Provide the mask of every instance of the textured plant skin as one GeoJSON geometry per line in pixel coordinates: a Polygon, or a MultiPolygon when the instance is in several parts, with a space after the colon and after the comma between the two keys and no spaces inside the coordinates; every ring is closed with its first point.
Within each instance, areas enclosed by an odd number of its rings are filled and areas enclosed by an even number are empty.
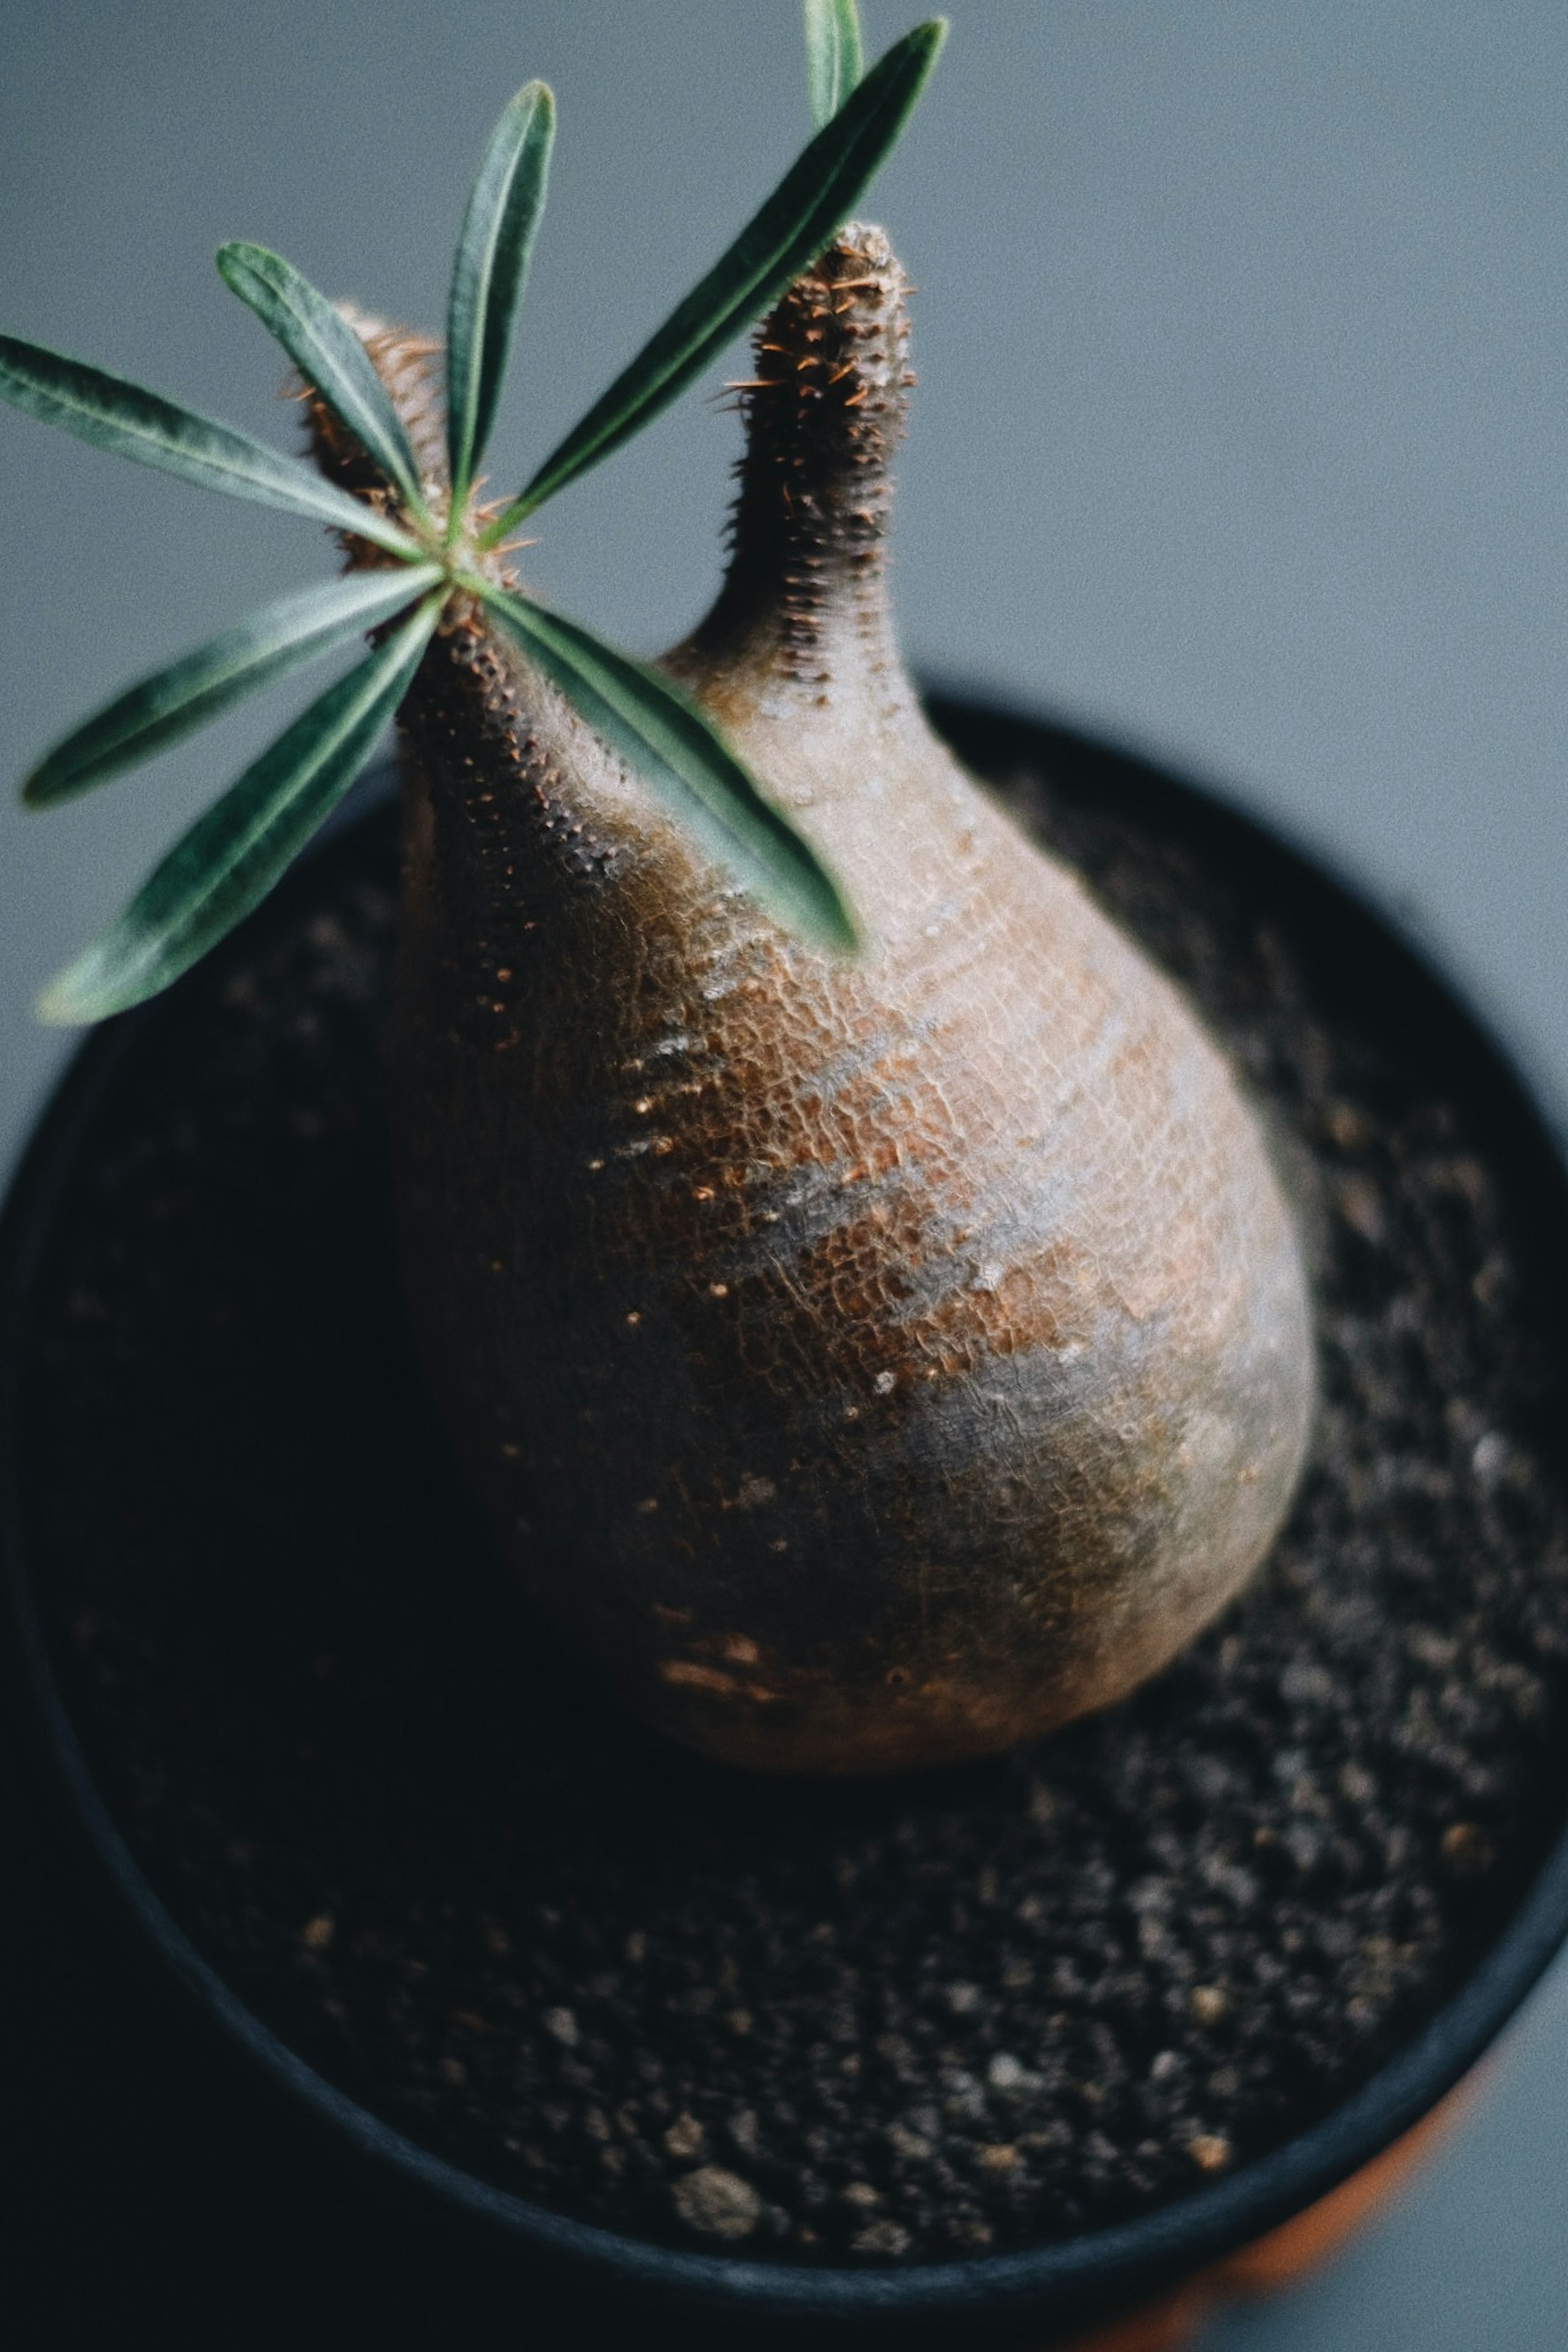
{"type": "MultiPolygon", "coordinates": [[[[529,1591],[643,1717],[696,1748],[744,1766],[802,1773],[874,1773],[996,1751],[1113,1699],[1163,1664],[1252,1573],[1290,1501],[1313,1402],[1309,1306],[1295,1233],[1261,1136],[1223,1060],[1183,1003],[1058,866],[1027,844],[931,733],[896,654],[885,594],[891,455],[905,417],[907,325],[901,273],[878,230],[847,230],[759,331],[730,571],[712,614],[663,666],[695,694],[842,878],[871,940],[860,960],[836,961],[794,941],[711,868],[511,645],[460,614],[431,647],[403,713],[408,775],[403,933],[394,1034],[401,1216],[408,1295],[435,1396],[505,1554],[529,1591]]],[[[382,335],[371,343],[434,477],[441,436],[418,345],[382,335]]],[[[317,420],[319,454],[342,480],[359,460],[317,420]]]]}

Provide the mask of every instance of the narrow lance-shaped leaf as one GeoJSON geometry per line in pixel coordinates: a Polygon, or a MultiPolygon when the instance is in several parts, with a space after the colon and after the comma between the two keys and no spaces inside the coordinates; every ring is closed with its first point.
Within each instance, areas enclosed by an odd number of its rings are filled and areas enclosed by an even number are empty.
{"type": "Polygon", "coordinates": [[[414,540],[357,499],[248,436],[96,368],[17,339],[0,336],[0,398],[100,449],[153,467],[210,489],[300,514],[369,541],[407,560],[419,560],[424,553],[414,540]]]}
{"type": "Polygon", "coordinates": [[[153,872],[120,919],[47,988],[37,1007],[42,1019],[65,1024],[96,1021],[154,995],[196,961],[260,901],[364,767],[383,727],[402,699],[439,617],[441,597],[433,595],[389,639],[304,712],[184,837],[153,872]]]}
{"type": "Polygon", "coordinates": [[[554,100],[549,87],[538,79],[524,86],[507,105],[489,142],[468,205],[455,259],[449,299],[447,353],[448,453],[454,523],[488,443],[504,377],[515,321],[543,207],[554,131],[554,100]]]}
{"type": "Polygon", "coordinates": [[[805,26],[807,55],[808,93],[814,124],[819,131],[843,105],[865,73],[857,0],[805,0],[805,26]]]}
{"type": "Polygon", "coordinates": [[[23,786],[23,799],[34,806],[53,803],[136,764],[207,722],[239,699],[391,618],[439,580],[439,569],[434,564],[360,573],[285,598],[129,688],[78,728],[48,754],[23,786]]]}
{"type": "Polygon", "coordinates": [[[791,929],[834,950],[851,951],[859,944],[858,928],[838,887],[811,848],[763,794],[752,776],[707,720],[668,681],[615,650],[585,629],[519,596],[483,585],[485,604],[589,724],[652,788],[745,887],[769,905],[791,929]]]}
{"type": "Polygon", "coordinates": [[[410,511],[425,519],[428,514],[416,460],[403,425],[358,333],[335,307],[287,260],[259,245],[231,241],[219,249],[216,263],[225,282],[273,334],[305,378],[397,490],[410,511]]]}
{"type": "Polygon", "coordinates": [[[772,302],[830,241],[893,146],[929,76],[946,34],[941,19],[916,27],[887,53],[811,143],[738,239],[551,456],[485,535],[489,546],[574,478],[606,457],[676,397],[721,349],[772,302]]]}

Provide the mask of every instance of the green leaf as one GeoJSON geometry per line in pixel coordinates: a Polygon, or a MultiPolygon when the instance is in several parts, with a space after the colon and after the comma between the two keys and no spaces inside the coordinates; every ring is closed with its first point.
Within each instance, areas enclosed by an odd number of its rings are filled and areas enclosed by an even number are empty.
{"type": "Polygon", "coordinates": [[[859,943],[858,929],[837,887],[808,845],[762,793],[752,777],[694,705],[665,678],[614,649],[580,626],[530,601],[475,581],[485,604],[585,720],[654,790],[742,886],[770,905],[787,925],[824,947],[851,952],[859,943]]]}
{"type": "Polygon", "coordinates": [[[820,131],[840,109],[864,75],[863,50],[856,0],[805,0],[805,27],[807,54],[808,89],[813,122],[820,131]]]}
{"type": "Polygon", "coordinates": [[[58,802],[146,759],[289,671],[393,617],[441,578],[437,565],[361,573],[288,597],[131,688],[73,731],[48,754],[23,786],[23,800],[38,807],[58,802]]]}
{"type": "Polygon", "coordinates": [[[543,210],[554,131],[554,100],[547,85],[535,79],[519,90],[505,109],[488,144],[467,208],[455,261],[449,298],[447,352],[448,448],[453,516],[458,517],[489,437],[535,237],[543,210]]]}
{"type": "Polygon", "coordinates": [[[205,488],[310,517],[372,541],[407,560],[422,560],[423,551],[411,538],[360,501],[247,436],[89,365],[14,338],[0,336],[0,398],[95,446],[163,470],[205,488]]]}
{"type": "Polygon", "coordinates": [[[217,250],[216,266],[226,286],[257,315],[342,425],[397,490],[408,510],[424,519],[429,518],[417,461],[392,400],[359,335],[334,306],[282,257],[252,243],[229,242],[217,250]]]}
{"type": "Polygon", "coordinates": [[[739,238],[543,464],[522,492],[485,534],[484,545],[494,545],[523,518],[645,425],[697,376],[721,349],[771,304],[830,241],[895,143],[935,63],[947,29],[940,18],[917,27],[892,47],[808,146],[739,238]]]}
{"type": "Polygon", "coordinates": [[[49,985],[37,1003],[41,1019],[68,1025],[96,1021],[154,995],[185,971],[241,920],[268,891],[366,764],[382,729],[401,701],[438,620],[442,599],[432,595],[391,637],[306,710],[177,844],[143,885],[121,917],[49,985]]]}

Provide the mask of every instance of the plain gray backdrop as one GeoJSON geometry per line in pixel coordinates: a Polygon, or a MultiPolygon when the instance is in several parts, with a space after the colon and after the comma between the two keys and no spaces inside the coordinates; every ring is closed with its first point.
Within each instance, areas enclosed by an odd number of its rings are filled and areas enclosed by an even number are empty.
{"type": "MultiPolygon", "coordinates": [[[[954,30],[934,89],[867,210],[888,224],[916,283],[917,403],[901,478],[897,586],[907,647],[934,675],[1072,719],[1194,772],[1355,876],[1438,955],[1503,1034],[1551,1108],[1568,1103],[1568,1023],[1560,944],[1568,879],[1563,606],[1568,554],[1563,118],[1568,16],[1558,0],[952,0],[954,30]]],[[[554,82],[562,113],[553,188],[492,459],[498,487],[521,479],[742,220],[806,132],[796,0],[355,0],[193,1],[12,0],[0,12],[0,328],[75,352],[288,445],[273,349],[215,276],[213,248],[237,234],[280,247],[324,288],[392,316],[437,325],[466,184],[500,103],[531,74],[554,82]]],[[[313,528],[132,470],[5,413],[0,429],[7,554],[0,587],[0,1158],[13,1156],[70,1041],[36,1028],[26,1008],[39,983],[112,911],[157,852],[303,698],[290,688],[69,810],[24,816],[8,787],[57,734],[128,679],[331,562],[313,528]]],[[[1215,2325],[1211,2352],[1560,2352],[1568,2336],[1568,1980],[1560,1971],[1510,2039],[1489,2101],[1404,2207],[1317,2284],[1215,2325]]],[[[676,639],[712,593],[735,423],[697,395],[547,513],[531,576],[558,602],[638,651],[676,639]]],[[[902,0],[865,0],[872,47],[906,27],[902,0]]]]}

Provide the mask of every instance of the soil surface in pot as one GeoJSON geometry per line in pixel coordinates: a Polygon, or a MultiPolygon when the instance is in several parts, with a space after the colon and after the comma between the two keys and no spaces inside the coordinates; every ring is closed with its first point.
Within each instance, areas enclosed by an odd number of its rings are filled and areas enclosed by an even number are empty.
{"type": "Polygon", "coordinates": [[[401,1327],[386,1190],[380,1029],[394,924],[394,823],[379,812],[299,876],[229,950],[145,1020],[59,1206],[31,1338],[25,1476],[43,1602],[68,1706],[102,1790],[149,1877],[197,1946],[255,2012],[331,2080],[426,2147],[531,2200],[649,2239],[775,2258],[881,2264],[1014,2249],[1142,2212],[1277,2145],[1337,2103],[1437,2007],[1499,1927],[1561,1823],[1568,1781],[1568,1504],[1556,1466],[1561,1276],[1490,1161],[1487,1107],[1399,1007],[1352,976],[1271,868],[1214,866],[1183,796],[1127,793],[1081,751],[1005,783],[1020,818],[1080,866],[1107,906],[1194,994],[1274,1119],[1318,1264],[1323,1398],[1313,1466],[1289,1528],[1256,1587],[1173,1670],[1118,1709],[1002,1762],[898,1785],[766,1786],[686,1759],[624,1722],[499,1584],[432,1433],[401,1327]]]}

